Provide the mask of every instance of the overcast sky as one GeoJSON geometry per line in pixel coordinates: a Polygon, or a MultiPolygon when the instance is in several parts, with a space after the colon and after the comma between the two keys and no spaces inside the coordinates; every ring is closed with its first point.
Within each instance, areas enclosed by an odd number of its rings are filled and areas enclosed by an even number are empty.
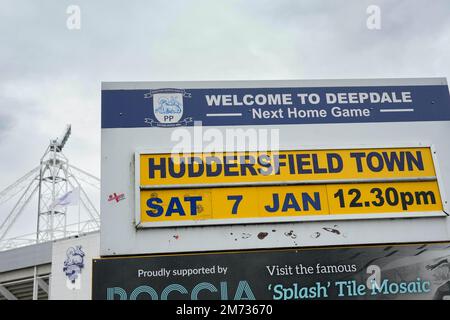
{"type": "MultiPolygon", "coordinates": [[[[0,0],[0,191],[37,165],[50,139],[58,136],[67,123],[71,123],[73,132],[65,151],[72,163],[96,175],[100,176],[100,95],[101,81],[126,81],[304,79],[406,77],[450,77],[450,0],[373,0],[369,1],[355,0],[268,1],[264,0],[165,1],[59,0],[0,0]],[[368,15],[365,11],[369,5],[378,5],[381,10],[381,30],[369,30],[366,25],[368,15]],[[69,30],[66,26],[68,5],[78,5],[81,10],[81,30],[69,30]]],[[[0,211],[0,222],[6,213],[0,211]]]]}

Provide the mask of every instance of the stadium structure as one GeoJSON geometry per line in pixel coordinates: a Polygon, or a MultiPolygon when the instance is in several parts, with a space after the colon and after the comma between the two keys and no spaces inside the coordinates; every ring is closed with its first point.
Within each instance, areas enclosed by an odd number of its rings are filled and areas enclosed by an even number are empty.
{"type": "Polygon", "coordinates": [[[51,140],[40,160],[39,165],[0,192],[0,300],[86,299],[90,299],[90,277],[85,277],[86,286],[79,277],[74,280],[75,269],[88,269],[89,255],[98,255],[98,233],[100,227],[99,204],[94,200],[98,195],[100,188],[100,179],[73,165],[64,154],[63,150],[71,134],[71,126],[69,125],[59,138],[51,140]],[[36,224],[36,232],[18,236],[13,230],[25,220],[27,224],[36,224]]]}

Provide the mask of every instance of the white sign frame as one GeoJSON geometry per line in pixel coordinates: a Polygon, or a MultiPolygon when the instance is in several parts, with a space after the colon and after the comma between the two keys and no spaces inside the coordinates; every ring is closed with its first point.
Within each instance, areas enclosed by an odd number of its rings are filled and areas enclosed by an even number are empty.
{"type": "MultiPolygon", "coordinates": [[[[441,188],[442,184],[437,165],[436,156],[436,151],[434,146],[429,146],[419,143],[412,143],[403,145],[385,145],[381,146],[369,145],[350,145],[337,148],[323,145],[299,150],[298,147],[285,147],[277,151],[302,151],[337,150],[360,149],[415,148],[420,147],[425,148],[429,148],[431,153],[436,176],[430,177],[406,178],[366,179],[348,179],[301,181],[287,181],[244,183],[237,182],[233,183],[211,184],[204,185],[200,184],[189,184],[148,187],[144,189],[150,189],[197,188],[212,188],[220,186],[236,187],[242,186],[299,185],[317,185],[329,183],[337,184],[375,182],[437,181],[440,193],[440,196],[444,210],[440,211],[413,212],[405,213],[395,212],[387,213],[347,214],[304,216],[257,218],[212,219],[181,221],[177,221],[141,222],[141,209],[140,196],[141,186],[139,182],[140,178],[140,156],[143,154],[163,154],[149,149],[140,149],[135,152],[134,157],[134,170],[135,168],[134,180],[135,216],[136,228],[140,229],[147,228],[172,227],[186,227],[241,224],[252,224],[294,222],[319,221],[358,220],[362,219],[367,220],[375,219],[433,217],[448,216],[448,210],[447,203],[442,200],[446,198],[441,188]]],[[[225,152],[223,149],[215,152],[225,152]]],[[[268,151],[266,150],[255,150],[258,151],[268,151]]]]}

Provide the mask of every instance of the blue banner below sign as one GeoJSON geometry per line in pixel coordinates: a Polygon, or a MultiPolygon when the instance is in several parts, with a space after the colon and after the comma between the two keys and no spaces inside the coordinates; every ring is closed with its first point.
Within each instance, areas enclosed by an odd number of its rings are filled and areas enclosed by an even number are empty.
{"type": "Polygon", "coordinates": [[[166,127],[191,126],[197,121],[201,121],[203,126],[310,124],[342,123],[391,122],[424,121],[450,121],[450,99],[447,85],[412,85],[406,86],[325,87],[247,88],[219,88],[197,89],[167,88],[140,90],[102,90],[102,128],[166,127]]]}

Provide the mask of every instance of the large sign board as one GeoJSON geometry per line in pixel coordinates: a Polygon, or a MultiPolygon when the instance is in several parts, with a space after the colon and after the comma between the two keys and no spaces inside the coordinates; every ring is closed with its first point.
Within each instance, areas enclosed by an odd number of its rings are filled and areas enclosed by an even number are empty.
{"type": "Polygon", "coordinates": [[[102,155],[101,252],[102,256],[152,253],[302,246],[391,242],[438,241],[447,239],[450,225],[447,218],[450,160],[447,138],[449,134],[450,100],[446,79],[381,79],[375,80],[191,82],[155,82],[103,83],[102,88],[102,155]],[[210,148],[211,136],[226,136],[235,129],[246,139],[245,133],[252,130],[265,130],[279,138],[276,148],[271,144],[235,146],[224,143],[218,148],[210,148]],[[317,230],[341,227],[343,237],[323,236],[313,237],[317,230]],[[194,142],[179,152],[180,139],[187,137],[194,142]],[[276,238],[255,236],[276,229],[276,238]],[[295,240],[284,235],[292,232],[302,235],[295,240]]]}
{"type": "Polygon", "coordinates": [[[107,300],[138,300],[142,299],[163,300],[298,300],[325,299],[370,299],[379,300],[450,299],[450,242],[417,244],[329,248],[270,250],[198,254],[99,259],[93,261],[93,298],[107,300]]]}

